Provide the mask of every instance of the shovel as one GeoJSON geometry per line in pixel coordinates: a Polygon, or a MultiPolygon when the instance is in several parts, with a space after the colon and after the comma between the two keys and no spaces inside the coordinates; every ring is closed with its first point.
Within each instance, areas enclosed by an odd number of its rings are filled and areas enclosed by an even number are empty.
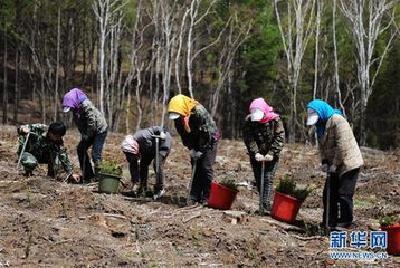
{"type": "Polygon", "coordinates": [[[328,170],[326,180],[326,193],[325,216],[325,228],[327,232],[330,229],[328,221],[330,217],[330,208],[331,190],[331,174],[328,170]]]}
{"type": "MultiPolygon", "coordinates": [[[[156,185],[163,185],[163,179],[161,175],[160,174],[160,164],[159,147],[161,135],[152,135],[155,139],[155,164],[156,168],[155,172],[156,180],[156,185]]],[[[161,197],[162,194],[160,189],[160,193],[154,195],[153,198],[155,200],[161,197]]]]}
{"type": "Polygon", "coordinates": [[[188,187],[187,200],[187,204],[189,204],[190,197],[190,193],[192,186],[196,170],[197,166],[197,163],[198,159],[193,159],[193,163],[191,179],[189,184],[188,187]]]}
{"type": "Polygon", "coordinates": [[[259,213],[260,215],[264,215],[264,207],[263,203],[264,197],[264,181],[265,165],[265,161],[261,161],[261,169],[260,184],[259,201],[259,213]]]}
{"type": "Polygon", "coordinates": [[[25,143],[24,143],[21,151],[20,154],[17,165],[17,170],[19,170],[20,164],[22,157],[23,153],[25,152],[26,148],[31,132],[27,132],[29,133],[27,134],[25,143]]]}

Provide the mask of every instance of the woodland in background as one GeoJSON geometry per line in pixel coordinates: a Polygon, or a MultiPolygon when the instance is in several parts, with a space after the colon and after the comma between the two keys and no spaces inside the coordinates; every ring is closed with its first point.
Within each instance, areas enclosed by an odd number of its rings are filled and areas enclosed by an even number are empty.
{"type": "Polygon", "coordinates": [[[400,60],[399,17],[399,2],[395,0],[204,0],[80,0],[1,0],[0,5],[1,67],[2,124],[26,123],[19,119],[20,102],[30,100],[38,109],[31,112],[43,123],[64,119],[60,99],[71,87],[79,87],[85,90],[104,113],[112,131],[130,132],[152,124],[166,124],[166,104],[173,95],[180,93],[192,96],[206,106],[216,120],[225,138],[239,138],[249,102],[256,97],[263,96],[283,117],[289,141],[305,141],[309,135],[305,126],[306,104],[314,98],[322,98],[343,111],[353,128],[360,143],[387,149],[400,146],[399,87],[400,72],[396,66],[400,60]]]}

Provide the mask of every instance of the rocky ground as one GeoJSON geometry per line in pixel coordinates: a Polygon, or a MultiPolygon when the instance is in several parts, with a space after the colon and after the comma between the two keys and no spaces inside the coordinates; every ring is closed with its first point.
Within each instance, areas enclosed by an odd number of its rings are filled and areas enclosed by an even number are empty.
{"type": "MultiPolygon", "coordinates": [[[[329,258],[329,237],[321,236],[317,227],[321,219],[322,193],[324,174],[318,170],[319,164],[317,152],[314,147],[294,144],[285,147],[276,178],[276,182],[285,176],[291,176],[301,185],[312,185],[316,188],[302,206],[295,225],[284,224],[267,217],[260,217],[255,214],[258,204],[258,196],[256,192],[243,186],[232,209],[247,213],[238,218],[227,215],[222,211],[197,207],[184,207],[186,188],[191,173],[187,149],[182,146],[178,137],[174,140],[173,149],[166,163],[166,196],[160,201],[130,198],[122,193],[129,191],[129,179],[124,158],[119,145],[123,136],[118,134],[109,134],[103,158],[115,160],[125,165],[124,181],[127,187],[121,186],[120,194],[101,194],[96,192],[97,184],[80,185],[63,183],[61,176],[58,181],[46,177],[46,167],[42,166],[28,179],[16,170],[16,144],[15,127],[2,127],[0,131],[0,266],[21,267],[118,267],[180,267],[184,266],[231,267],[400,267],[400,257],[391,257],[386,260],[368,262],[356,261],[334,261],[329,258]]],[[[366,148],[363,151],[366,164],[358,182],[355,198],[355,215],[361,230],[379,229],[378,217],[383,213],[398,212],[400,208],[400,176],[399,155],[395,152],[386,153],[366,148]]],[[[226,177],[242,182],[251,181],[253,177],[242,142],[223,140],[220,145],[215,170],[215,179],[220,180],[226,177]]],[[[75,148],[79,136],[75,131],[67,135],[66,144],[77,169],[75,148]]]]}

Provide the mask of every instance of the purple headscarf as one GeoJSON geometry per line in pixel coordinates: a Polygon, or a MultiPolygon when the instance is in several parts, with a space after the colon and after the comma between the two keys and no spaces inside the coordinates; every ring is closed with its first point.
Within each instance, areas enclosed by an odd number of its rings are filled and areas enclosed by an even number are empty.
{"type": "Polygon", "coordinates": [[[66,108],[68,107],[76,110],[79,109],[81,103],[88,98],[87,96],[81,89],[77,88],[74,88],[72,89],[64,95],[63,102],[63,107],[66,108]]]}

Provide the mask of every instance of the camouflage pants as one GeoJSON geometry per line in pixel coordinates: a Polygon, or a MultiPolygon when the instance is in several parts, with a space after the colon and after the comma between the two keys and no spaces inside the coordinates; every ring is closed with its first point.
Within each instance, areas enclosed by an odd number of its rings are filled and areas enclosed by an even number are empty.
{"type": "MultiPolygon", "coordinates": [[[[263,177],[264,175],[264,185],[263,202],[263,206],[266,211],[270,211],[271,210],[273,193],[273,183],[275,174],[278,164],[278,159],[274,159],[274,160],[269,162],[265,162],[265,167],[263,177]]],[[[250,161],[253,170],[258,192],[260,192],[261,172],[261,162],[256,161],[255,159],[251,158],[250,161]]]]}
{"type": "Polygon", "coordinates": [[[53,177],[57,174],[57,171],[61,168],[61,164],[56,153],[51,153],[48,155],[37,158],[36,156],[28,152],[24,152],[21,157],[21,164],[24,168],[25,172],[28,174],[33,173],[31,172],[35,170],[39,163],[42,164],[48,164],[48,174],[46,175],[53,177]]]}

